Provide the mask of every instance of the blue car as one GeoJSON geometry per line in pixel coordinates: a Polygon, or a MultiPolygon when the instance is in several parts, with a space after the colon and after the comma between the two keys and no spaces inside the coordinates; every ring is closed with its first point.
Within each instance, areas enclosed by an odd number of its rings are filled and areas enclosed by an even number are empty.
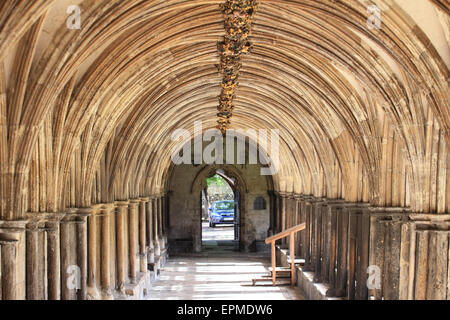
{"type": "Polygon", "coordinates": [[[234,224],[234,200],[225,200],[223,201],[215,201],[209,209],[209,226],[214,228],[218,224],[234,224]]]}

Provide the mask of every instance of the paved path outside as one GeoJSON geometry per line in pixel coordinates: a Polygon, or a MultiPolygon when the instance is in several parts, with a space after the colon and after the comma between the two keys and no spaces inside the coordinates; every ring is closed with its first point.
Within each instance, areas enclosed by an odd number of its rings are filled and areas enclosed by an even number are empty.
{"type": "Polygon", "coordinates": [[[274,287],[260,284],[252,286],[252,279],[267,274],[270,262],[268,257],[258,254],[249,254],[236,252],[227,244],[219,246],[214,250],[207,250],[203,253],[171,257],[162,271],[160,279],[155,282],[149,300],[269,300],[304,300],[303,296],[298,289],[285,286],[274,287]]]}
{"type": "Polygon", "coordinates": [[[202,240],[205,241],[229,240],[234,240],[234,226],[232,225],[218,225],[214,228],[209,227],[209,223],[207,222],[203,222],[202,225],[202,240]]]}

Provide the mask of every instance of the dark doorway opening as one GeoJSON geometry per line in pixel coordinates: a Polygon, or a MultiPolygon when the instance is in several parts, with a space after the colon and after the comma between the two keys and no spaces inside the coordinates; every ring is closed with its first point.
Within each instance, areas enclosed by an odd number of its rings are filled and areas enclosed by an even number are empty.
{"type": "Polygon", "coordinates": [[[240,196],[239,191],[235,186],[235,179],[230,177],[226,176],[223,170],[217,170],[214,175],[206,179],[206,187],[201,191],[202,237],[202,250],[206,251],[210,250],[233,251],[239,250],[240,226],[240,196]]]}

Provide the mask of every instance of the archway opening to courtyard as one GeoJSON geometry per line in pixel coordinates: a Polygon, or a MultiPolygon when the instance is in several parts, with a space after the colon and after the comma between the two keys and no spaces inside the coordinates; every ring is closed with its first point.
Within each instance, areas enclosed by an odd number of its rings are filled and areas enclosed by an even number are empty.
{"type": "MultiPolygon", "coordinates": [[[[234,142],[227,146],[225,140],[223,147],[223,161],[195,163],[193,160],[189,163],[174,164],[170,169],[167,186],[169,203],[168,210],[169,219],[168,234],[170,251],[174,254],[193,252],[207,252],[213,250],[254,252],[267,251],[264,241],[272,232],[273,226],[272,212],[274,208],[271,198],[274,189],[273,176],[262,174],[264,167],[261,163],[270,163],[266,158],[261,161],[251,161],[268,155],[264,150],[257,155],[255,150],[250,147],[251,138],[239,136],[235,138],[234,142]],[[235,163],[226,163],[227,155],[234,150],[235,163]],[[240,144],[244,147],[239,152],[240,144]]],[[[183,148],[187,150],[195,150],[194,138],[191,142],[191,148],[183,148]]],[[[198,150],[205,150],[209,144],[202,142],[203,147],[198,150]]]]}
{"type": "Polygon", "coordinates": [[[223,170],[219,169],[213,176],[206,178],[206,187],[202,190],[201,195],[202,251],[222,249],[234,250],[238,249],[239,239],[240,213],[240,195],[239,191],[235,186],[236,179],[232,177],[228,177],[223,170]]]}

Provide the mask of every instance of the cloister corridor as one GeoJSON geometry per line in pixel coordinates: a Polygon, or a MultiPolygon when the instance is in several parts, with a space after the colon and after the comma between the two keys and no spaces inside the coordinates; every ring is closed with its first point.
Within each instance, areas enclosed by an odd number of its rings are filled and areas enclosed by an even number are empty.
{"type": "Polygon", "coordinates": [[[269,257],[259,254],[248,254],[229,251],[225,250],[221,252],[214,251],[202,254],[194,254],[183,256],[172,257],[163,269],[161,278],[153,285],[149,300],[219,300],[223,301],[238,300],[253,300],[257,301],[278,300],[303,300],[304,297],[298,288],[294,288],[287,285],[272,287],[269,281],[264,285],[253,286],[251,280],[268,273],[270,262],[269,257]]]}

